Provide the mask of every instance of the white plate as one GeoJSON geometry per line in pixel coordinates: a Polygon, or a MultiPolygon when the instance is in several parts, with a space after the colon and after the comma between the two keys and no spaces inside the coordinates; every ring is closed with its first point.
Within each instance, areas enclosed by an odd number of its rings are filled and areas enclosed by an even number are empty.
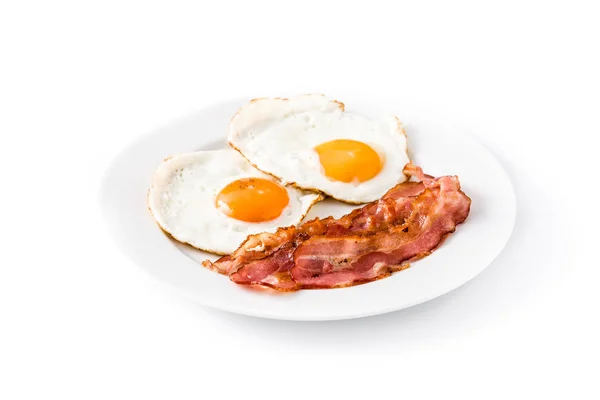
{"type": "MultiPolygon", "coordinates": [[[[498,162],[483,146],[449,129],[449,122],[427,110],[416,110],[413,105],[394,103],[395,110],[388,101],[380,110],[376,101],[354,100],[347,95],[339,98],[350,111],[373,117],[382,116],[382,110],[391,110],[405,123],[412,158],[426,173],[434,175],[458,175],[463,189],[472,199],[471,211],[467,220],[431,255],[412,264],[411,268],[375,282],[343,289],[301,291],[289,294],[259,292],[236,285],[223,276],[203,268],[197,261],[216,257],[174,242],[158,228],[147,209],[146,194],[155,168],[167,155],[225,146],[228,123],[235,111],[250,99],[243,99],[214,105],[142,137],[118,155],[108,170],[101,187],[101,199],[107,222],[119,246],[128,257],[157,279],[178,289],[185,295],[204,305],[231,312],[268,318],[298,320],[325,320],[353,318],[386,313],[421,303],[451,291],[473,278],[491,263],[508,241],[515,221],[516,207],[515,195],[508,177],[498,162]]],[[[313,207],[307,218],[330,215],[341,216],[353,207],[326,200],[313,207]]]]}

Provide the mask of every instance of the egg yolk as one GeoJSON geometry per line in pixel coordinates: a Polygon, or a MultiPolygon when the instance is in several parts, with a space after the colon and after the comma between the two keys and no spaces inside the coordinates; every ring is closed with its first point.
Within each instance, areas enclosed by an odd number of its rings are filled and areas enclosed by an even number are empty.
{"type": "Polygon", "coordinates": [[[378,174],[383,166],[383,162],[377,152],[372,148],[366,144],[358,141],[345,139],[340,139],[322,143],[314,149],[319,155],[320,162],[324,170],[325,175],[331,179],[344,182],[363,182],[372,178],[378,174]]]}
{"type": "Polygon", "coordinates": [[[258,178],[243,178],[230,183],[224,188],[220,192],[217,197],[216,206],[230,217],[247,222],[259,222],[268,221],[277,218],[282,212],[289,202],[289,197],[286,189],[271,180],[258,178]]]}

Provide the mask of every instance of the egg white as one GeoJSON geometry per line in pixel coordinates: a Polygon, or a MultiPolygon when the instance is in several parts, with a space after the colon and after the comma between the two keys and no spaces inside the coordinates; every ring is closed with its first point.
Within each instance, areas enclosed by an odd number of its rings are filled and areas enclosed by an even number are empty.
{"type": "Polygon", "coordinates": [[[277,228],[296,224],[302,220],[313,204],[322,199],[321,195],[311,192],[302,191],[290,186],[285,187],[289,197],[289,202],[278,218],[269,221],[256,223],[242,221],[229,217],[216,207],[216,199],[220,191],[231,182],[243,178],[255,177],[273,180],[271,176],[257,170],[237,152],[230,149],[182,154],[169,158],[162,162],[155,172],[148,195],[149,210],[160,227],[178,241],[189,244],[199,249],[219,254],[228,254],[234,251],[248,235],[261,232],[275,232],[277,228]]]}
{"type": "Polygon", "coordinates": [[[303,95],[288,99],[256,99],[240,109],[231,120],[228,139],[231,146],[236,149],[257,168],[297,187],[321,192],[342,201],[355,204],[373,201],[382,197],[390,188],[408,179],[403,173],[404,166],[410,161],[407,151],[407,138],[401,122],[394,116],[376,121],[352,113],[344,112],[344,104],[329,100],[321,95],[303,95]],[[373,148],[384,162],[382,169],[376,176],[364,182],[343,182],[330,179],[324,173],[315,147],[323,143],[339,139],[349,139],[362,142],[373,148]]]}

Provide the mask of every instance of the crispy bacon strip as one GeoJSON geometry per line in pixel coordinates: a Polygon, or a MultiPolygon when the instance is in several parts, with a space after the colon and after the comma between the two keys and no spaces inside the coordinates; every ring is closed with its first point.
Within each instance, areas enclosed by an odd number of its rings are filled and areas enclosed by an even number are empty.
{"type": "Polygon", "coordinates": [[[457,178],[443,177],[438,180],[439,187],[426,190],[413,201],[413,212],[405,223],[369,236],[346,236],[339,238],[314,237],[307,240],[294,251],[294,264],[290,271],[291,277],[301,288],[324,288],[349,286],[382,278],[388,276],[393,272],[406,268],[404,262],[418,259],[429,254],[438,247],[446,236],[454,231],[457,225],[465,220],[469,212],[470,200],[459,190],[457,178]]]}
{"type": "Polygon", "coordinates": [[[417,259],[428,254],[440,245],[444,238],[467,218],[471,201],[460,189],[457,177],[444,177],[436,179],[423,173],[419,167],[409,164],[405,168],[405,173],[418,177],[422,182],[405,182],[393,188],[381,199],[355,210],[339,219],[329,218],[311,220],[297,227],[281,228],[273,234],[265,233],[250,236],[232,255],[223,257],[213,263],[206,260],[203,264],[207,267],[230,276],[231,280],[239,284],[265,286],[285,291],[314,288],[328,288],[349,286],[376,280],[408,267],[407,261],[417,259]]]}

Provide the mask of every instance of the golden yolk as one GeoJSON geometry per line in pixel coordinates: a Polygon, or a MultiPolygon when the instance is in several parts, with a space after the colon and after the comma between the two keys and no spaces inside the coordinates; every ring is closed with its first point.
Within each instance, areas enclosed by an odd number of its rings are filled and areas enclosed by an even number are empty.
{"type": "Polygon", "coordinates": [[[289,197],[286,189],[271,180],[258,178],[243,178],[230,183],[217,195],[216,206],[229,216],[242,221],[251,222],[259,222],[268,221],[277,218],[289,202],[289,197]]]}
{"type": "Polygon", "coordinates": [[[383,166],[383,162],[377,152],[367,144],[357,141],[345,139],[340,139],[327,142],[319,145],[315,149],[319,156],[321,164],[327,177],[336,181],[349,182],[357,181],[362,182],[369,180],[378,174],[383,166]]]}

